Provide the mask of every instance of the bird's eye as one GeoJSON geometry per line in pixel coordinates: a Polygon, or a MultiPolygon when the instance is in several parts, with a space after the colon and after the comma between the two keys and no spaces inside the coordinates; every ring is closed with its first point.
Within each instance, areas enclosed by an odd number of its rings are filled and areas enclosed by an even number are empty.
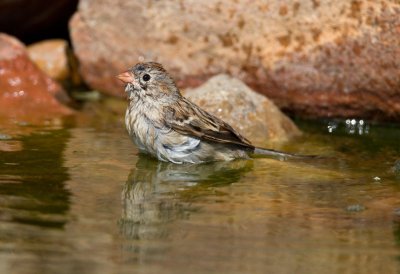
{"type": "Polygon", "coordinates": [[[147,82],[148,81],[149,81],[151,77],[150,76],[149,74],[144,74],[142,78],[143,80],[147,82]]]}

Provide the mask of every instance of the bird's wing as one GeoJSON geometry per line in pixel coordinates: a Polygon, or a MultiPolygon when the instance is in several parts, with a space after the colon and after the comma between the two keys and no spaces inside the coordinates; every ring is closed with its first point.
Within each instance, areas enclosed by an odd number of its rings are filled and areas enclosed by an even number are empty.
{"type": "Polygon", "coordinates": [[[166,125],[167,125],[174,130],[184,135],[196,137],[200,139],[218,143],[233,144],[248,148],[254,149],[254,146],[245,138],[237,132],[228,124],[211,114],[203,110],[185,98],[182,99],[175,104],[164,108],[164,117],[166,125]]]}

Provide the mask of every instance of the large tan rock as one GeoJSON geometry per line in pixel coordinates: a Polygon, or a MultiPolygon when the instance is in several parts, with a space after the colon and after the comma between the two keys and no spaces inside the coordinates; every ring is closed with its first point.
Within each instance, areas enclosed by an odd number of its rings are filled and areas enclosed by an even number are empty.
{"type": "Polygon", "coordinates": [[[70,23],[70,32],[75,51],[81,63],[81,71],[87,83],[92,87],[114,95],[123,96],[122,88],[114,76],[121,71],[133,65],[139,60],[162,62],[184,86],[198,85],[213,75],[223,72],[237,77],[275,101],[279,106],[301,115],[316,117],[337,117],[358,116],[371,118],[400,119],[400,2],[396,0],[371,1],[343,0],[318,1],[314,0],[292,1],[254,1],[240,0],[236,1],[222,0],[198,1],[194,0],[178,1],[159,1],[131,0],[121,1],[101,0],[95,1],[81,0],[77,11],[70,23]]]}
{"type": "Polygon", "coordinates": [[[0,112],[1,122],[5,118],[36,122],[58,115],[70,114],[72,111],[60,102],[69,103],[69,97],[59,84],[53,80],[43,72],[30,60],[25,47],[21,42],[11,36],[0,33],[0,112]]]}
{"type": "Polygon", "coordinates": [[[48,75],[55,80],[60,81],[65,81],[70,75],[70,70],[68,62],[68,57],[67,53],[68,47],[68,41],[61,39],[53,39],[51,40],[46,40],[38,42],[28,46],[27,48],[30,59],[43,71],[48,75]]]}
{"type": "Polygon", "coordinates": [[[227,122],[247,138],[254,144],[260,146],[265,145],[266,141],[286,141],[295,136],[299,136],[301,133],[294,123],[284,114],[279,109],[274,103],[267,98],[255,92],[239,80],[226,75],[222,74],[213,77],[204,84],[197,88],[185,92],[186,97],[206,110],[227,122]]]}

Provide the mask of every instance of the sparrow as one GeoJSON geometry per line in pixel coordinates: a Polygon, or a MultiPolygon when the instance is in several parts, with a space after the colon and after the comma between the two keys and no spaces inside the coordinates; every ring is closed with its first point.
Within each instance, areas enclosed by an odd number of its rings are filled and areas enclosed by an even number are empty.
{"type": "Polygon", "coordinates": [[[147,153],[162,161],[178,164],[190,163],[194,164],[215,161],[228,161],[240,158],[250,158],[256,156],[272,157],[282,160],[289,158],[302,157],[302,156],[273,150],[255,147],[250,141],[241,135],[231,126],[219,118],[204,110],[183,96],[177,87],[174,80],[161,64],[154,62],[139,63],[116,77],[126,84],[125,89],[129,102],[125,116],[125,122],[128,133],[141,152],[147,153]]]}

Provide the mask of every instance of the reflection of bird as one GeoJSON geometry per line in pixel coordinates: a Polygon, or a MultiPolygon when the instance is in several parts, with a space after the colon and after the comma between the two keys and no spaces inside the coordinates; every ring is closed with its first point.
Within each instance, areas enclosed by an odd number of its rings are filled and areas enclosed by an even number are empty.
{"type": "Polygon", "coordinates": [[[123,213],[120,222],[121,231],[127,238],[158,238],[165,237],[168,233],[165,224],[177,219],[186,218],[188,213],[194,210],[186,200],[187,196],[196,195],[194,196],[199,197],[201,193],[206,195],[215,192],[210,190],[210,186],[224,186],[239,181],[244,174],[252,170],[254,162],[246,160],[240,160],[227,162],[207,163],[196,165],[177,165],[172,163],[160,162],[155,161],[151,158],[139,156],[139,160],[129,176],[122,192],[123,213]]]}
{"type": "Polygon", "coordinates": [[[279,158],[294,157],[298,156],[281,152],[255,147],[228,124],[202,109],[182,96],[171,77],[159,63],[151,62],[147,63],[139,63],[126,72],[118,75],[119,79],[126,83],[126,90],[130,103],[127,109],[125,118],[126,126],[130,135],[141,151],[146,152],[156,157],[160,160],[176,163],[197,163],[222,160],[231,160],[237,158],[247,158],[252,155],[265,155],[279,158]]]}

